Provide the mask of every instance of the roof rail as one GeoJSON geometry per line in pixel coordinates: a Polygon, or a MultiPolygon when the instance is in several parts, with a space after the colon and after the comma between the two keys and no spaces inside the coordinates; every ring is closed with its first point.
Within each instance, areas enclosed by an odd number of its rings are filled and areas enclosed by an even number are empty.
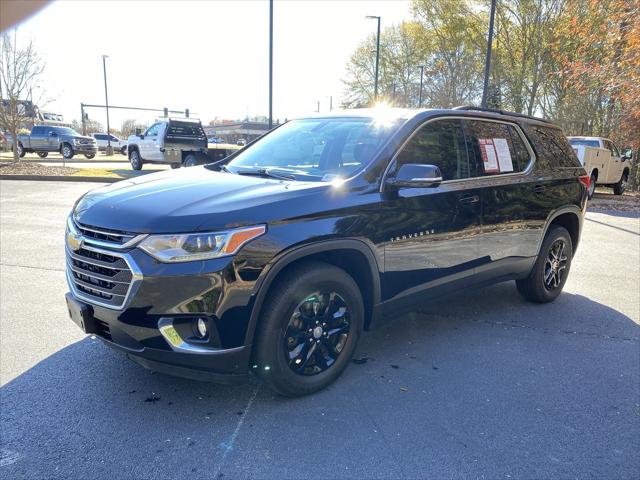
{"type": "Polygon", "coordinates": [[[554,123],[549,120],[537,117],[530,115],[498,109],[489,108],[485,107],[481,107],[470,105],[463,105],[451,108],[454,110],[469,111],[479,111],[484,112],[495,113],[530,119],[546,123],[554,123]]]}

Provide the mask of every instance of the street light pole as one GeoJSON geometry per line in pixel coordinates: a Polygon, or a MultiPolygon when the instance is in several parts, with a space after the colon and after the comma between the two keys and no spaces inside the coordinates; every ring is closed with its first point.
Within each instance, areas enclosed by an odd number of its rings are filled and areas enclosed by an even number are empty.
{"type": "Polygon", "coordinates": [[[273,83],[273,0],[270,0],[269,3],[269,112],[268,127],[270,131],[273,126],[273,111],[272,107],[273,83]]]}
{"type": "Polygon", "coordinates": [[[375,70],[374,93],[374,102],[377,102],[378,96],[378,88],[379,68],[380,46],[380,39],[381,17],[379,16],[366,16],[367,19],[377,19],[377,38],[376,53],[375,70]]]}
{"type": "Polygon", "coordinates": [[[482,109],[487,107],[488,94],[489,78],[489,74],[491,62],[492,43],[493,39],[494,22],[496,6],[496,0],[492,0],[491,4],[490,15],[487,49],[486,54],[485,64],[484,79],[483,92],[481,105],[482,109]]]}
{"type": "Polygon", "coordinates": [[[105,101],[107,124],[107,142],[108,142],[106,150],[106,155],[113,155],[113,149],[111,145],[110,138],[110,128],[109,117],[108,94],[107,84],[106,67],[106,58],[108,58],[108,55],[102,55],[103,63],[104,84],[105,90],[105,101]]]}
{"type": "Polygon", "coordinates": [[[420,81],[419,98],[419,102],[418,107],[420,108],[422,107],[423,91],[423,83],[424,65],[417,66],[420,70],[420,81]]]}

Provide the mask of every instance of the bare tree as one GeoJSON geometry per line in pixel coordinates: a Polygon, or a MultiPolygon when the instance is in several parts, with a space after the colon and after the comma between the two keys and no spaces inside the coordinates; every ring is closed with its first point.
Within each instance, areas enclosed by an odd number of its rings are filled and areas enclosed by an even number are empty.
{"type": "Polygon", "coordinates": [[[31,95],[32,90],[37,88],[40,76],[44,69],[44,64],[34,48],[32,42],[21,48],[17,44],[17,37],[15,29],[12,36],[8,33],[4,33],[0,38],[0,128],[11,135],[14,161],[19,161],[18,149],[17,132],[28,119],[27,100],[31,95]]]}

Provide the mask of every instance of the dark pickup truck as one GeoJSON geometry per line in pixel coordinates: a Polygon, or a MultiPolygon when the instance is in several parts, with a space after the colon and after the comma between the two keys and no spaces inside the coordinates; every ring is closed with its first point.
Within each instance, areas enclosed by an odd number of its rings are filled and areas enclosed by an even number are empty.
{"type": "Polygon", "coordinates": [[[18,153],[21,158],[27,153],[35,152],[42,158],[46,158],[49,152],[60,152],[65,159],[70,159],[76,154],[84,154],[86,158],[90,159],[94,157],[98,150],[97,143],[95,139],[91,137],[81,135],[69,127],[51,126],[41,126],[33,126],[30,134],[26,135],[18,135],[18,153]]]}

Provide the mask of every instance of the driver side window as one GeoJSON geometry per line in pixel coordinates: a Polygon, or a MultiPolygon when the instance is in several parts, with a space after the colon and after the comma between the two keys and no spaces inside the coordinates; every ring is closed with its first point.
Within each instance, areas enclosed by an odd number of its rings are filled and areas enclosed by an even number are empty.
{"type": "Polygon", "coordinates": [[[149,127],[145,133],[145,136],[157,136],[158,134],[159,126],[158,122],[150,127],[149,127]]]}
{"type": "Polygon", "coordinates": [[[461,121],[456,119],[449,120],[438,120],[427,123],[419,129],[404,147],[396,158],[398,168],[404,164],[419,164],[434,165],[440,168],[444,182],[450,180],[465,179],[470,177],[468,156],[461,121]]]}

